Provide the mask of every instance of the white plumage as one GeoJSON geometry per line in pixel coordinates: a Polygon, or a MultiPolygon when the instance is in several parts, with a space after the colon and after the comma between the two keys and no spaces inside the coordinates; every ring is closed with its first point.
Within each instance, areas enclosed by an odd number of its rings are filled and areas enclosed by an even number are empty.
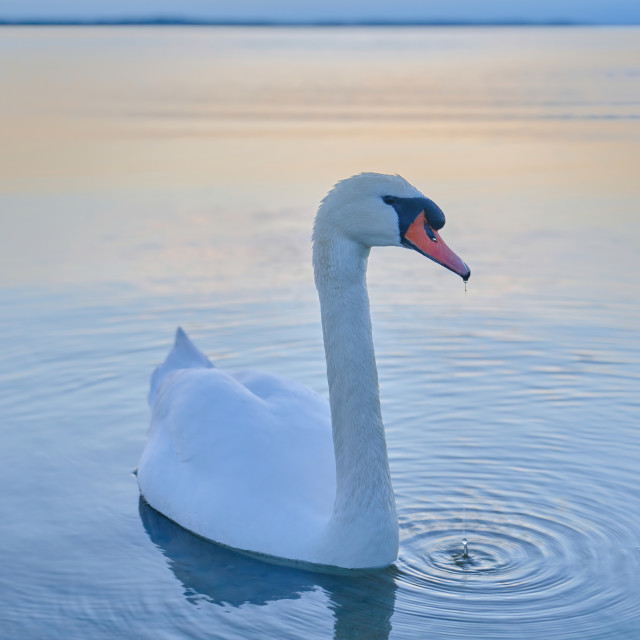
{"type": "Polygon", "coordinates": [[[150,505],[185,528],[215,542],[244,550],[296,561],[350,568],[382,567],[394,562],[398,553],[398,527],[381,415],[365,275],[371,245],[403,246],[397,211],[382,199],[389,194],[411,202],[424,196],[401,177],[362,173],[337,184],[320,205],[314,228],[314,271],[321,307],[331,405],[315,392],[298,383],[273,375],[251,371],[229,374],[214,367],[179,328],[173,348],[164,363],[154,371],[149,398],[153,414],[148,440],[139,464],[138,481],[142,493],[150,505]]]}

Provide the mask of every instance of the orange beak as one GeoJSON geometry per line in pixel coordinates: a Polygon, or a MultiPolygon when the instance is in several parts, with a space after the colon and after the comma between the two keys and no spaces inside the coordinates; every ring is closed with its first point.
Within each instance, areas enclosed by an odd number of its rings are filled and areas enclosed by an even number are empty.
{"type": "Polygon", "coordinates": [[[423,210],[409,227],[404,235],[404,239],[407,246],[416,250],[441,265],[459,275],[466,282],[470,276],[470,270],[463,260],[446,245],[436,230],[429,226],[423,210]]]}

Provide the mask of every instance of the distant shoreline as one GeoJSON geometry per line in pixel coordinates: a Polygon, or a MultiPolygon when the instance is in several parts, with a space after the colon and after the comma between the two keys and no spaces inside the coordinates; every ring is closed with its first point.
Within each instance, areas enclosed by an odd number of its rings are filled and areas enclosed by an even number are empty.
{"type": "Polygon", "coordinates": [[[166,26],[245,27],[285,27],[300,28],[329,27],[334,28],[347,27],[597,27],[638,26],[638,23],[606,23],[562,20],[548,21],[504,20],[500,21],[448,20],[386,21],[367,20],[339,21],[326,20],[312,21],[230,20],[222,20],[168,17],[154,17],[76,19],[12,19],[0,18],[0,26],[79,26],[166,26]]]}

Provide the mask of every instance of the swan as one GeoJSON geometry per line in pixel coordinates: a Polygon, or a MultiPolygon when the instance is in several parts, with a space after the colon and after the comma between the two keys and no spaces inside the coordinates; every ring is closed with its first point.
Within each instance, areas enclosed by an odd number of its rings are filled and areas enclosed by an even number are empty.
{"type": "Polygon", "coordinates": [[[382,568],[396,561],[399,548],[399,532],[381,411],[366,281],[367,260],[372,246],[410,247],[466,279],[471,275],[468,266],[444,243],[439,233],[446,220],[440,208],[399,175],[364,173],[339,181],[320,203],[313,228],[313,268],[320,304],[330,402],[302,384],[276,375],[253,371],[230,373],[215,367],[179,327],[169,356],[152,374],[149,398],[152,414],[150,429],[137,471],[140,492],[149,505],[187,530],[222,545],[283,561],[352,569],[382,568]]]}

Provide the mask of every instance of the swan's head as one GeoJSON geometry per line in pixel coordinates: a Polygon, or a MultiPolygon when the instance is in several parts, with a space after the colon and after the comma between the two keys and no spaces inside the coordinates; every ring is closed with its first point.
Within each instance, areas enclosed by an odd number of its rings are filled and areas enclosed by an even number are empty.
{"type": "Polygon", "coordinates": [[[400,176],[371,173],[362,173],[337,183],[323,200],[318,211],[314,228],[314,244],[326,242],[329,238],[344,237],[367,248],[375,246],[403,246],[414,250],[461,276],[466,282],[470,276],[469,268],[444,242],[438,233],[445,223],[445,216],[437,205],[400,176]]]}

